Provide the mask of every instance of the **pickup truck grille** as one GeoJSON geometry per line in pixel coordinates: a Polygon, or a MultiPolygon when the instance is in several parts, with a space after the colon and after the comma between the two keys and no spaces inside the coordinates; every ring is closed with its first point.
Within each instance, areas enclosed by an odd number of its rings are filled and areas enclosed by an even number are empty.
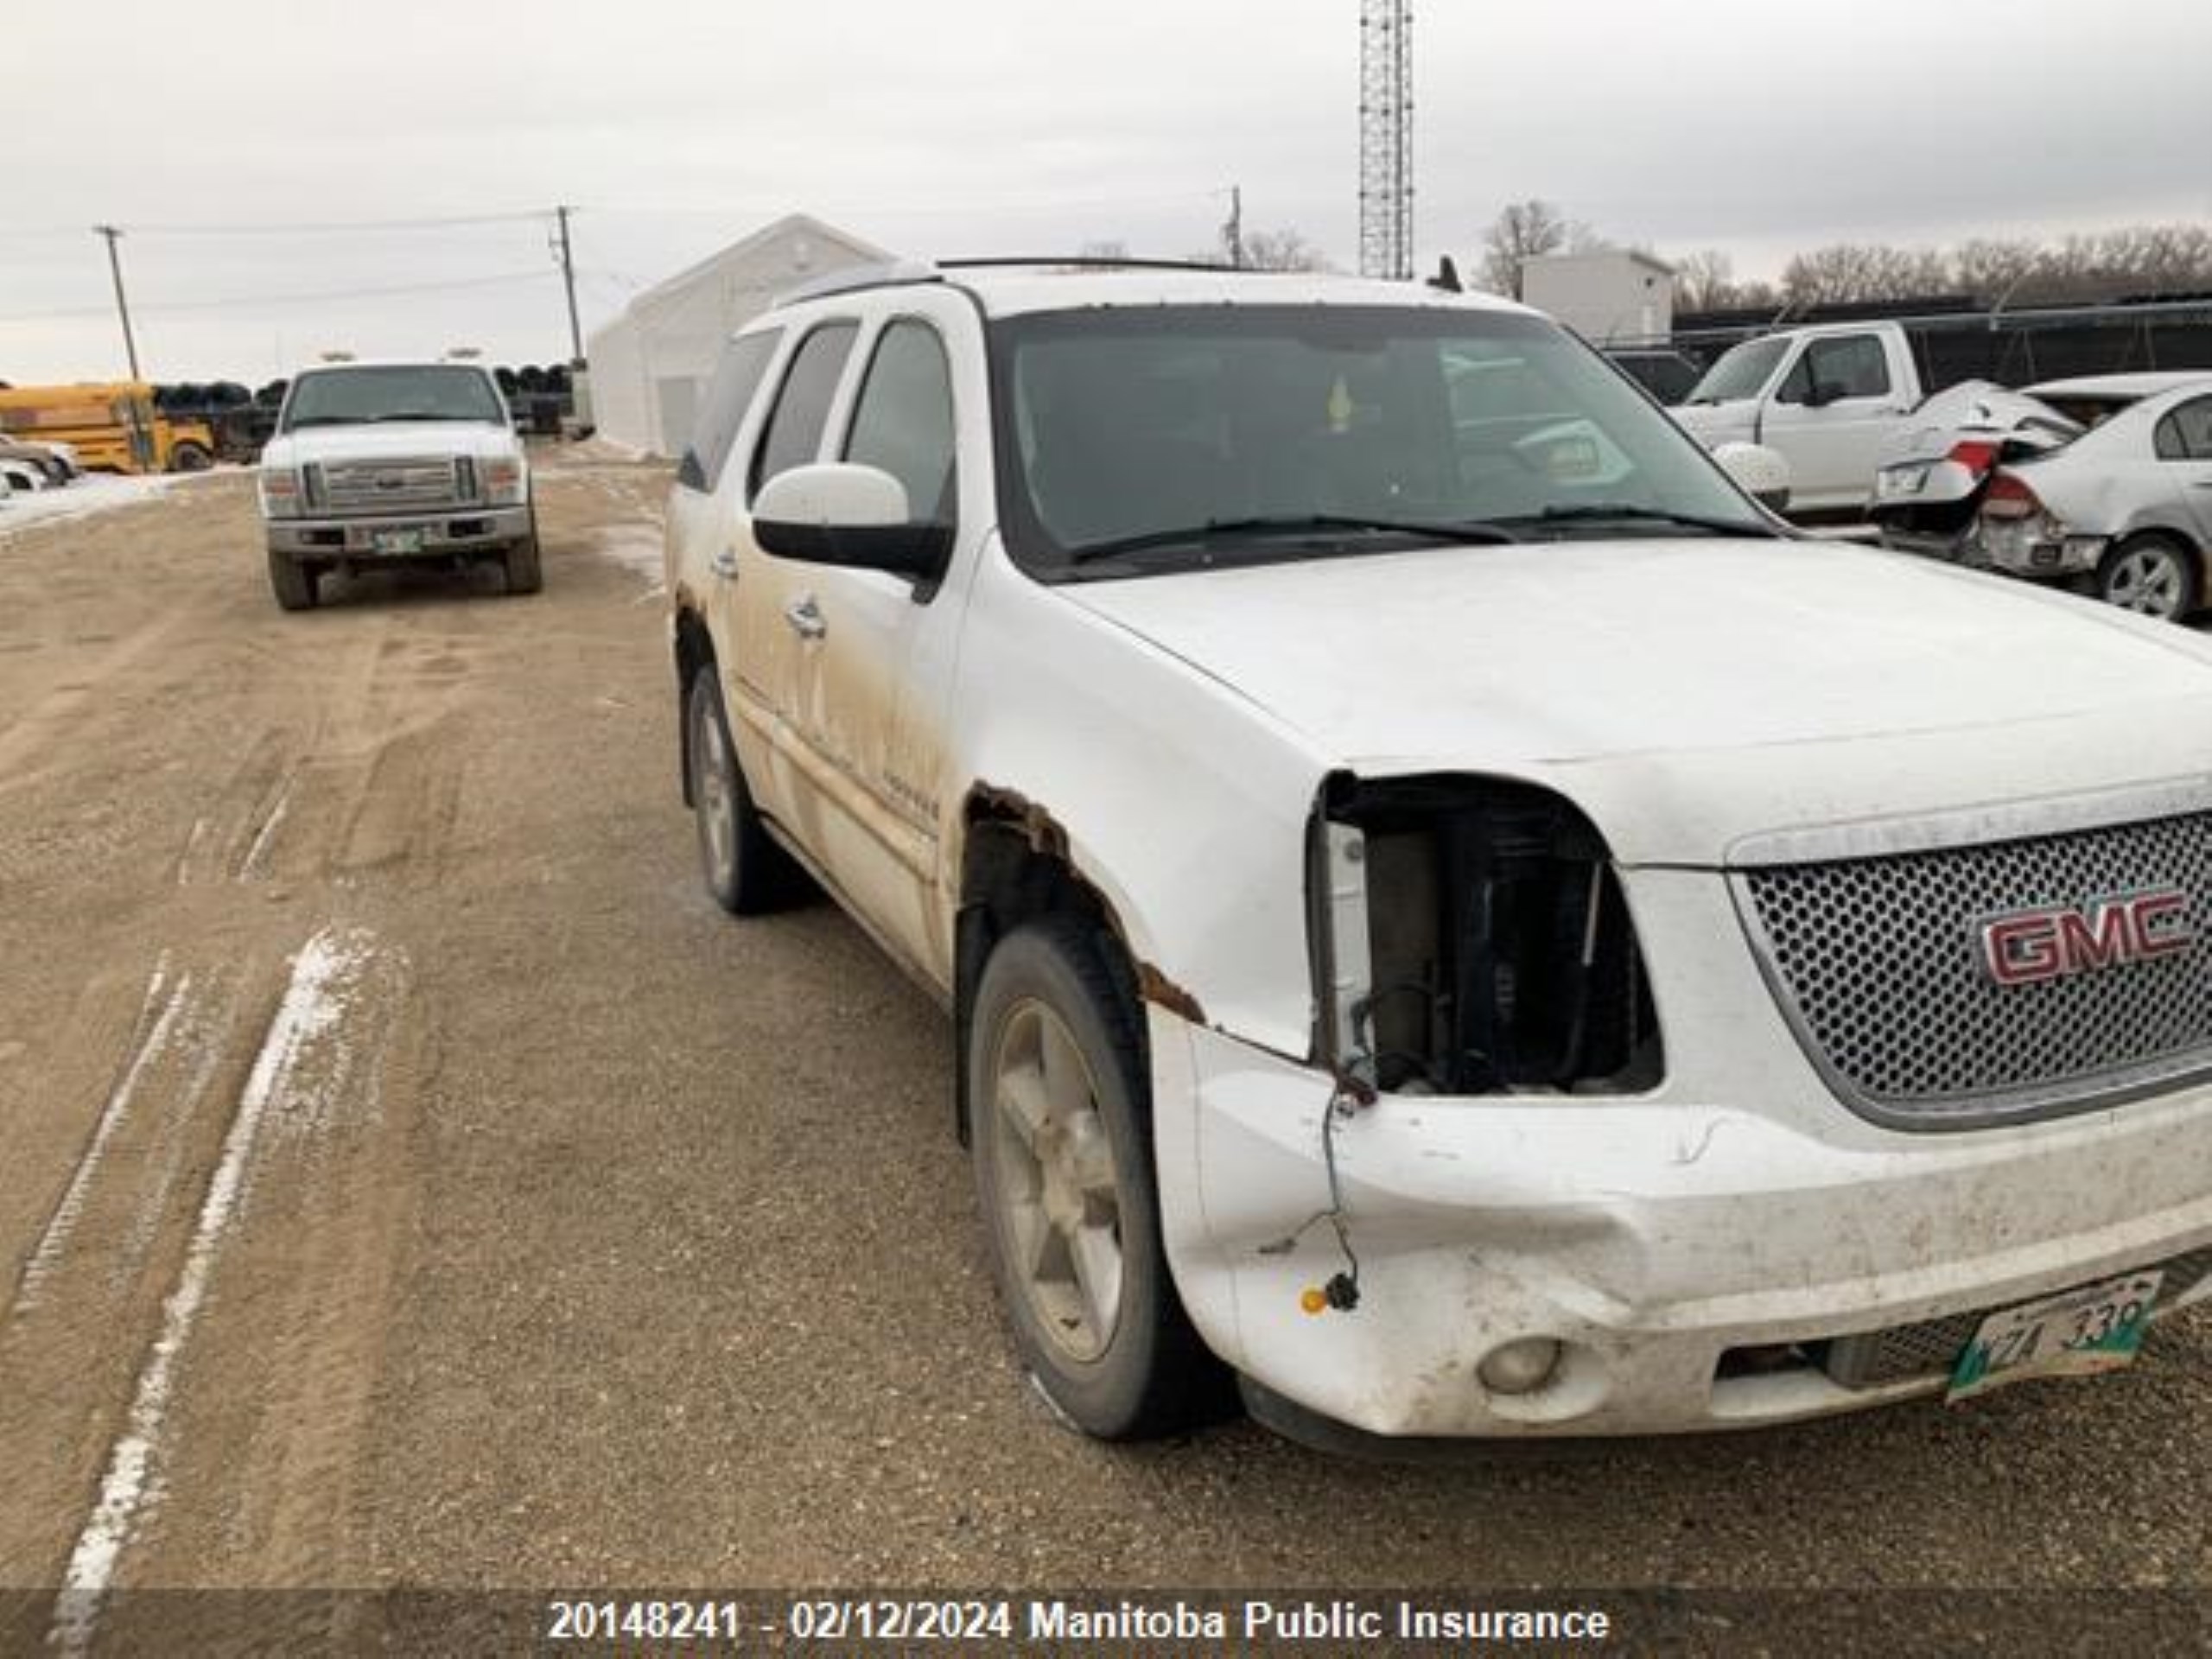
{"type": "Polygon", "coordinates": [[[462,476],[454,461],[446,457],[385,461],[327,462],[316,468],[318,487],[310,507],[337,513],[421,511],[467,505],[462,476]]]}
{"type": "Polygon", "coordinates": [[[1734,876],[1739,906],[1767,976],[1807,1052],[1845,1102],[1874,1119],[1904,1128],[1955,1128],[2078,1109],[2177,1084],[2212,1066],[2212,812],[2202,812],[2049,836],[1893,855],[1748,869],[1734,876]],[[1982,967],[1980,924],[2014,912],[2086,908],[2111,897],[2171,890],[2186,896],[2186,927],[2168,932],[2164,953],[2024,983],[2001,986],[1982,967]]]}

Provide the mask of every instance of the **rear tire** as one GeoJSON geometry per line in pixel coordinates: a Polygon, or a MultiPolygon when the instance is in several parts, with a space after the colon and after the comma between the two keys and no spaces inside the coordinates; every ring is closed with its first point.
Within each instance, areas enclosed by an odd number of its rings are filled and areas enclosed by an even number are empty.
{"type": "Polygon", "coordinates": [[[268,554],[269,578],[279,607],[289,613],[314,609],[318,601],[319,572],[283,554],[272,551],[268,554]]]}
{"type": "Polygon", "coordinates": [[[2199,563],[2193,551],[2163,536],[2142,536],[2129,540],[2108,553],[2097,573],[2097,591],[2101,599],[2121,608],[2160,620],[2179,621],[2198,608],[2202,597],[2199,563]]]}
{"type": "Polygon", "coordinates": [[[1171,1279],[1160,1229],[1146,1065],[1134,992],[1109,963],[1110,945],[1092,925],[1062,915],[1022,925],[999,943],[983,967],[969,1027],[967,1112],[977,1190],[1000,1294],[1026,1367],[1052,1405],[1084,1433],[1109,1441],[1169,1435],[1225,1414],[1232,1399],[1229,1374],[1191,1327],[1171,1279]]]}
{"type": "Polygon", "coordinates": [[[174,445],[170,457],[171,472],[191,474],[208,470],[213,464],[213,457],[208,449],[196,442],[184,442],[174,445]]]}
{"type": "Polygon", "coordinates": [[[789,906],[804,890],[807,880],[794,861],[768,834],[747,790],[732,741],[714,668],[709,663],[694,673],[686,699],[687,753],[702,874],[709,893],[727,912],[745,916],[762,914],[789,906]]]}

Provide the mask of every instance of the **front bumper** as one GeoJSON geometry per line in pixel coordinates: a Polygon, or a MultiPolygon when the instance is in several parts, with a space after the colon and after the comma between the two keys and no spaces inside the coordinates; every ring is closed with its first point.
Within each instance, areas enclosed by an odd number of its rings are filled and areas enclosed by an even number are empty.
{"type": "Polygon", "coordinates": [[[466,507],[435,513],[416,513],[389,518],[304,518],[272,519],[265,521],[268,550],[288,556],[360,563],[495,551],[524,540],[531,533],[531,508],[524,505],[507,507],[466,507]],[[393,550],[391,537],[418,539],[419,544],[413,552],[393,550]]]}
{"type": "MultiPolygon", "coordinates": [[[[1781,1017],[1717,874],[1642,868],[1626,880],[1667,1037],[1669,1077],[1648,1096],[1389,1096],[1337,1118],[1325,1147],[1334,1083],[1310,1066],[1148,1007],[1163,1242],[1182,1302],[1211,1348],[1266,1390],[1320,1418],[1385,1437],[1574,1436],[1695,1431],[1800,1421],[1941,1391],[1958,1344],[1902,1372],[1851,1365],[1840,1339],[1978,1315],[2212,1248],[2212,1084],[2039,1122],[1952,1132],[1900,1131],[1859,1117],[1828,1090],[1781,1017]],[[1500,1346],[1535,1337],[1567,1344],[1551,1379],[1517,1395],[1485,1387],[1478,1373],[1500,1346]],[[1344,1246],[1357,1259],[1357,1306],[1308,1313],[1309,1295],[1351,1268],[1344,1246]]],[[[2174,1272],[2160,1297],[2165,1314],[2212,1293],[2212,1276],[2174,1272]]]]}

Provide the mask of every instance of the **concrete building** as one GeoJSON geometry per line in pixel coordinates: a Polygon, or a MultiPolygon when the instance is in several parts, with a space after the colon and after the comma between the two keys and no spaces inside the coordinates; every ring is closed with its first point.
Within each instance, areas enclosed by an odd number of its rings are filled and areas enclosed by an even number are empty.
{"type": "Polygon", "coordinates": [[[803,213],[781,219],[635,298],[620,316],[594,333],[588,339],[590,416],[601,435],[648,454],[675,457],[688,446],[702,392],[728,336],[787,291],[830,271],[892,260],[888,252],[803,213]]]}
{"type": "Polygon", "coordinates": [[[1522,265],[1522,296],[1526,303],[1548,314],[1592,342],[1663,341],[1672,334],[1674,270],[1652,256],[1632,251],[1616,250],[1588,253],[1546,256],[1530,258],[1522,265]]]}

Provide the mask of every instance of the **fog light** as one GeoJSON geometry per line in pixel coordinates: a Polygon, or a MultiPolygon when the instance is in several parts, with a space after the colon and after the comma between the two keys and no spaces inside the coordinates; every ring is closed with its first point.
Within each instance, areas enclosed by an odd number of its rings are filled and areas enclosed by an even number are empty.
{"type": "Polygon", "coordinates": [[[1549,1381],[1557,1370],[1562,1351],[1560,1343],[1550,1338],[1531,1338],[1512,1341],[1491,1351],[1478,1365],[1478,1378],[1484,1388],[1496,1394],[1515,1395],[1534,1392],[1549,1381]]]}

